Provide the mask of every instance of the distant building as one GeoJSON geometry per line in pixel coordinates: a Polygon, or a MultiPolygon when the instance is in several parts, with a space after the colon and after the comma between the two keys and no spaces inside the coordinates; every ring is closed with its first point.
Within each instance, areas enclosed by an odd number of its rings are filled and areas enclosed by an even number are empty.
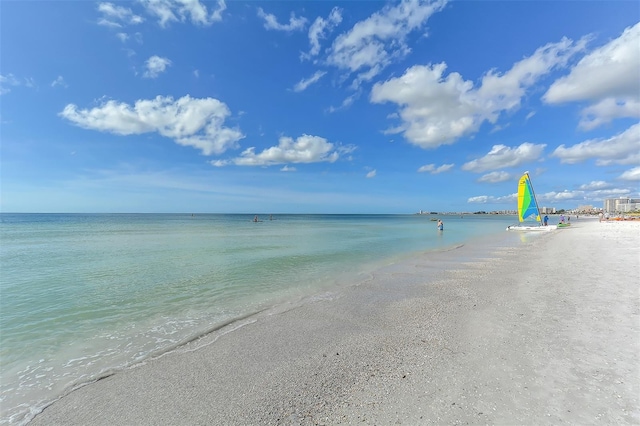
{"type": "Polygon", "coordinates": [[[635,211],[640,210],[640,199],[634,199],[626,197],[621,197],[619,198],[609,198],[604,200],[604,212],[611,213],[626,213],[635,211]]]}
{"type": "Polygon", "coordinates": [[[575,211],[578,213],[591,213],[595,211],[594,207],[591,205],[580,205],[575,211]]]}
{"type": "Polygon", "coordinates": [[[540,210],[542,214],[555,214],[556,212],[556,208],[554,207],[542,207],[540,210]]]}

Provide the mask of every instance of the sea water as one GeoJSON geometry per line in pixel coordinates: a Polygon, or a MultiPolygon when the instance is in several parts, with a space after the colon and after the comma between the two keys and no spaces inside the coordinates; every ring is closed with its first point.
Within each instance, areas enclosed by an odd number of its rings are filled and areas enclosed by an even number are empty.
{"type": "Polygon", "coordinates": [[[438,231],[430,215],[260,215],[257,223],[252,215],[194,214],[0,214],[0,424],[24,424],[47,405],[71,389],[171,350],[226,323],[292,300],[301,300],[325,289],[356,284],[367,272],[406,256],[427,255],[433,251],[450,250],[468,241],[502,233],[511,245],[518,241],[503,230],[515,221],[513,216],[444,215],[445,231],[438,231]]]}

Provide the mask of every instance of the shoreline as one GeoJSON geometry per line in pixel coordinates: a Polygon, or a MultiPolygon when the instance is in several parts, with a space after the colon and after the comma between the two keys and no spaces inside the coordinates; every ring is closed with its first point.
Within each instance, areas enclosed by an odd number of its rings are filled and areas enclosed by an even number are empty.
{"type": "Polygon", "coordinates": [[[258,316],[230,333],[215,333],[165,355],[73,391],[43,410],[30,424],[332,424],[358,422],[367,424],[512,423],[533,423],[544,417],[548,422],[592,423],[596,421],[634,424],[639,422],[640,325],[638,307],[638,268],[637,245],[640,223],[627,222],[605,223],[582,221],[516,248],[496,248],[495,254],[459,265],[439,254],[387,266],[364,282],[341,293],[321,295],[310,303],[287,310],[258,316]],[[521,255],[526,253],[532,259],[523,265],[521,255]]]}

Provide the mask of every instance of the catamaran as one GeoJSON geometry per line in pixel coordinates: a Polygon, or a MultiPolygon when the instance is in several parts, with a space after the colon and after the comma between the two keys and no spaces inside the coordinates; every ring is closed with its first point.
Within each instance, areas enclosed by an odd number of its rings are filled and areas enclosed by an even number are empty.
{"type": "Polygon", "coordinates": [[[531,231],[547,231],[557,229],[557,225],[542,225],[540,212],[531,181],[527,170],[521,177],[518,184],[518,217],[520,224],[508,226],[506,230],[531,231]],[[535,215],[536,224],[525,225],[523,221],[533,215],[535,215]]]}

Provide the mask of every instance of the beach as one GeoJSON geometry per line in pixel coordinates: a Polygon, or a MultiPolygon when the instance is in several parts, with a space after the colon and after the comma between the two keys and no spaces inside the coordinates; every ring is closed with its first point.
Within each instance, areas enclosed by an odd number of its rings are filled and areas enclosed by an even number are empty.
{"type": "Polygon", "coordinates": [[[640,424],[640,221],[600,222],[596,219],[580,219],[570,227],[536,236],[522,246],[491,250],[483,257],[464,262],[466,246],[456,250],[456,258],[447,252],[400,261],[379,270],[362,282],[340,292],[328,291],[314,296],[311,303],[287,306],[235,321],[178,349],[71,391],[31,420],[32,425],[65,425],[162,424],[184,425],[367,424],[640,424]]]}

